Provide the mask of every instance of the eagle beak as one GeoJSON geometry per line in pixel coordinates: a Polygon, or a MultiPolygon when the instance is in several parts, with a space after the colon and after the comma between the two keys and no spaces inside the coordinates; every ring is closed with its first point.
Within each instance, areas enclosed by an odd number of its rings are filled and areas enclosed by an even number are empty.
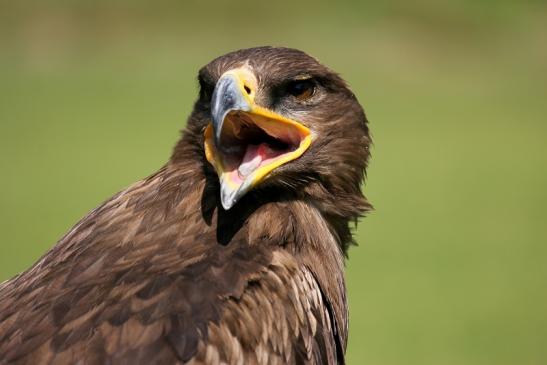
{"type": "Polygon", "coordinates": [[[254,100],[257,88],[257,79],[247,67],[226,71],[216,84],[211,103],[212,122],[205,128],[205,152],[207,160],[213,165],[219,177],[221,188],[220,194],[222,205],[227,211],[243,196],[267,177],[278,167],[301,156],[311,145],[311,131],[300,123],[255,104],[254,100]]]}

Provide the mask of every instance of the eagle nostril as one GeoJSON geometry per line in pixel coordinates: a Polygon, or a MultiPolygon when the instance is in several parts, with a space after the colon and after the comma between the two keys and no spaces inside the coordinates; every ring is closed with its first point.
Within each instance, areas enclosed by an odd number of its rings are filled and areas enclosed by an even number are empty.
{"type": "Polygon", "coordinates": [[[246,85],[244,85],[244,88],[248,95],[249,94],[250,96],[251,92],[251,89],[246,85]]]}

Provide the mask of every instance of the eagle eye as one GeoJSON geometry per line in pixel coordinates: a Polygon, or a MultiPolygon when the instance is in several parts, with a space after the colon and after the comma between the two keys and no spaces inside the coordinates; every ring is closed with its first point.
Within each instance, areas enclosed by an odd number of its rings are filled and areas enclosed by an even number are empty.
{"type": "Polygon", "coordinates": [[[300,101],[304,101],[312,97],[315,93],[316,86],[314,81],[311,79],[305,79],[303,80],[294,80],[289,83],[287,87],[287,93],[295,98],[300,101]]]}
{"type": "Polygon", "coordinates": [[[213,85],[204,79],[204,78],[200,77],[199,79],[200,91],[200,98],[203,100],[207,101],[211,100],[212,95],[214,90],[214,85],[213,85]]]}

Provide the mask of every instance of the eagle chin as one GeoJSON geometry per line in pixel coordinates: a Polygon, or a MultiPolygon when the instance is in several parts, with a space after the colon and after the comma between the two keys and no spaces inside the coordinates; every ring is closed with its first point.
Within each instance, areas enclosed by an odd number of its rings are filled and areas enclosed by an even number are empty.
{"type": "Polygon", "coordinates": [[[302,51],[287,48],[259,47],[236,51],[217,58],[199,71],[200,92],[184,131],[169,161],[153,175],[140,181],[112,197],[76,224],[52,249],[26,271],[0,285],[0,364],[308,364],[344,364],[348,332],[348,318],[343,260],[352,241],[350,225],[371,208],[361,191],[371,142],[364,111],[344,81],[338,75],[302,51]]]}

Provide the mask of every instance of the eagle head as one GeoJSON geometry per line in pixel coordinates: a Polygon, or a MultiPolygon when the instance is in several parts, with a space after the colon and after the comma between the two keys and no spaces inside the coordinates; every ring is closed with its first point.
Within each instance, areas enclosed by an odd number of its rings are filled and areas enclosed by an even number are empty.
{"type": "Polygon", "coordinates": [[[264,200],[265,196],[275,200],[296,196],[310,200],[325,210],[349,216],[358,215],[369,207],[360,189],[369,155],[370,138],[364,111],[354,95],[340,76],[302,51],[287,48],[259,47],[229,53],[214,60],[199,71],[200,93],[187,127],[188,135],[203,161],[206,170],[218,176],[220,203],[227,211],[244,198],[255,193],[254,199],[264,200]]]}

